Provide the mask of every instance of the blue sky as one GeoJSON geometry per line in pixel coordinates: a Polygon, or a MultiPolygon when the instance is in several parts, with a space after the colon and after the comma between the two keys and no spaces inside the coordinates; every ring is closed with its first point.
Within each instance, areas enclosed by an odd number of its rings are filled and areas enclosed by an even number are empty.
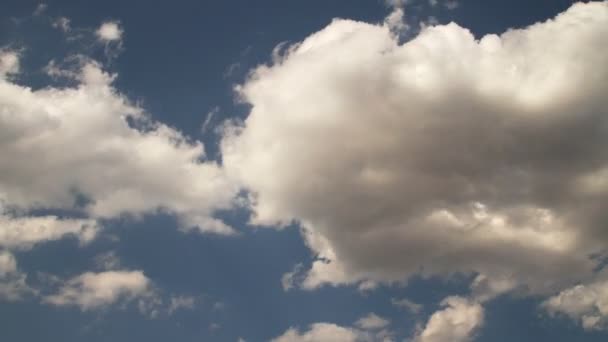
{"type": "Polygon", "coordinates": [[[0,340],[19,341],[363,341],[461,342],[472,341],[605,341],[608,335],[608,275],[603,270],[608,242],[604,226],[608,196],[608,156],[604,151],[608,127],[608,43],[608,2],[423,0],[247,1],[97,1],[4,1],[0,10],[0,340]]]}

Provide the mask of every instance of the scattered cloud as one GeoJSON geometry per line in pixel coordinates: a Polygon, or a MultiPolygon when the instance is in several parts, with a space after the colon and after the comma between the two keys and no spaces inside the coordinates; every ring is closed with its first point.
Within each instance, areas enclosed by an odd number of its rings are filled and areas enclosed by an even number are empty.
{"type": "Polygon", "coordinates": [[[120,24],[120,22],[116,21],[108,21],[101,24],[101,26],[97,29],[96,34],[99,40],[106,42],[118,41],[122,40],[123,30],[120,24]]]}
{"type": "Polygon", "coordinates": [[[566,289],[545,301],[542,306],[551,314],[563,314],[580,323],[585,330],[608,330],[608,281],[604,279],[585,284],[582,284],[566,289]]]}
{"type": "Polygon", "coordinates": [[[2,228],[0,231],[0,247],[11,249],[30,249],[36,244],[54,240],[58,240],[68,236],[74,236],[83,244],[90,242],[98,234],[99,228],[95,220],[67,219],[61,219],[55,216],[21,217],[16,217],[7,213],[3,214],[0,206],[0,225],[2,228]]]}
{"type": "Polygon", "coordinates": [[[355,322],[355,326],[356,326],[364,330],[373,330],[382,329],[389,325],[390,321],[379,316],[374,313],[370,313],[366,316],[361,318],[355,322]]]}
{"type": "Polygon", "coordinates": [[[0,301],[15,301],[21,299],[23,296],[36,293],[33,289],[28,286],[26,282],[26,275],[22,273],[18,270],[16,260],[13,254],[5,250],[0,250],[0,301]]]}
{"type": "Polygon", "coordinates": [[[484,310],[480,304],[461,297],[449,297],[442,302],[443,308],[432,315],[429,319],[425,326],[416,336],[413,340],[415,342],[467,342],[472,341],[475,334],[483,324],[484,320],[484,310]]]}
{"type": "Polygon", "coordinates": [[[48,8],[48,5],[44,3],[39,3],[41,4],[38,4],[33,13],[34,16],[38,16],[44,14],[48,8]]]}
{"type": "Polygon", "coordinates": [[[201,127],[201,133],[206,133],[208,129],[210,124],[214,118],[219,112],[220,108],[217,106],[213,108],[206,114],[205,119],[201,127]]]}
{"type": "Polygon", "coordinates": [[[305,332],[301,332],[293,328],[288,329],[284,334],[272,340],[271,342],[307,342],[328,341],[355,342],[360,341],[357,331],[352,329],[338,326],[334,324],[324,323],[315,323],[310,326],[309,330],[305,332]]]}
{"type": "Polygon", "coordinates": [[[116,270],[121,268],[121,261],[115,251],[110,251],[97,255],[94,260],[97,268],[104,270],[116,270]]]}
{"type": "Polygon", "coordinates": [[[345,327],[330,323],[322,322],[311,324],[306,331],[302,331],[296,328],[290,328],[280,336],[271,340],[271,342],[315,342],[319,341],[352,342],[393,342],[393,332],[384,328],[390,323],[374,314],[370,314],[355,323],[356,327],[345,327]]]}
{"type": "Polygon", "coordinates": [[[385,24],[388,26],[391,31],[397,34],[403,33],[408,30],[409,26],[405,21],[404,16],[404,12],[402,8],[396,8],[389,14],[385,20],[385,24]]]}
{"type": "Polygon", "coordinates": [[[60,30],[65,33],[70,32],[71,30],[70,21],[71,20],[65,17],[58,17],[51,23],[52,27],[56,28],[60,30]]]}
{"type": "MultiPolygon", "coordinates": [[[[82,58],[77,70],[62,70],[51,62],[49,71],[60,72],[61,76],[73,77],[78,84],[73,87],[55,88],[51,87],[35,90],[18,85],[0,76],[0,152],[7,162],[0,164],[0,203],[20,214],[36,209],[79,210],[89,216],[87,220],[60,220],[54,217],[2,216],[5,224],[11,223],[11,230],[6,230],[3,239],[27,239],[24,234],[44,233],[56,236],[61,232],[77,232],[83,225],[95,226],[89,219],[114,218],[128,215],[135,217],[160,210],[178,215],[183,229],[195,228],[201,231],[222,234],[232,234],[232,229],[212,216],[216,210],[230,207],[238,187],[227,180],[217,162],[204,161],[205,153],[202,143],[190,140],[175,129],[149,119],[142,109],[132,104],[111,85],[116,76],[105,72],[98,63],[82,58]],[[88,199],[83,207],[77,203],[80,196],[88,199]],[[27,225],[36,225],[41,228],[30,231],[27,225]]],[[[0,75],[18,71],[18,60],[15,53],[3,52],[0,58],[0,75]]]]}
{"type": "Polygon", "coordinates": [[[177,311],[182,310],[190,310],[194,309],[197,301],[195,297],[189,296],[171,296],[168,309],[169,316],[170,315],[177,311]]]}
{"type": "Polygon", "coordinates": [[[88,272],[75,277],[67,281],[59,290],[56,294],[50,295],[45,298],[45,302],[52,305],[61,306],[77,306],[84,311],[100,308],[113,304],[119,301],[124,302],[139,298],[150,296],[151,286],[150,280],[140,271],[107,271],[98,273],[88,272]]]}
{"type": "Polygon", "coordinates": [[[457,1],[453,0],[449,0],[445,2],[444,5],[448,10],[453,10],[459,7],[460,5],[461,4],[457,1]]]}
{"type": "Polygon", "coordinates": [[[418,313],[422,310],[423,306],[424,305],[418,304],[406,298],[396,299],[398,298],[392,298],[391,300],[391,304],[396,307],[405,309],[409,311],[414,314],[418,313]]]}
{"type": "Polygon", "coordinates": [[[20,69],[19,57],[19,53],[16,51],[5,49],[0,49],[0,80],[12,75],[17,74],[20,69]]]}

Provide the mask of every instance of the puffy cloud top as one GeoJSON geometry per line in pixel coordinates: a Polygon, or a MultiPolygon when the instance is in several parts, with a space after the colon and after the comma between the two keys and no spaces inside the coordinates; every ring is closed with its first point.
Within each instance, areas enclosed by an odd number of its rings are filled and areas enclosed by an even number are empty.
{"type": "Polygon", "coordinates": [[[101,24],[101,25],[96,32],[96,34],[99,40],[107,42],[114,41],[120,41],[122,38],[123,30],[120,26],[120,23],[115,21],[109,21],[101,24]]]}

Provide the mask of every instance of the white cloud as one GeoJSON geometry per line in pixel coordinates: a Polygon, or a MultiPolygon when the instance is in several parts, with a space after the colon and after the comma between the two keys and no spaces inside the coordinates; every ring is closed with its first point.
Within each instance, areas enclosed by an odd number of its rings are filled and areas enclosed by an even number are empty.
{"type": "Polygon", "coordinates": [[[480,273],[490,279],[512,279],[516,285],[526,285],[531,292],[546,293],[592,276],[595,263],[587,257],[608,243],[605,227],[608,186],[587,191],[579,182],[608,169],[607,100],[608,46],[602,43],[608,34],[608,2],[578,3],[551,21],[476,39],[469,31],[455,24],[428,27],[412,40],[400,45],[387,26],[337,19],[327,27],[291,47],[271,65],[259,66],[237,92],[253,108],[242,126],[229,128],[222,142],[222,157],[227,174],[250,190],[254,224],[287,226],[295,219],[304,226],[306,243],[318,258],[301,284],[304,288],[372,281],[397,282],[416,274],[480,273]]]}
{"type": "Polygon", "coordinates": [[[404,16],[404,12],[402,8],[395,8],[387,17],[385,20],[385,24],[389,27],[391,31],[397,34],[403,33],[405,31],[409,28],[408,24],[405,21],[404,16]]]}
{"type": "Polygon", "coordinates": [[[14,74],[18,73],[20,69],[19,56],[18,52],[10,50],[4,49],[0,49],[0,80],[14,74]]]}
{"type": "Polygon", "coordinates": [[[518,287],[518,280],[507,275],[488,277],[482,274],[478,274],[471,285],[471,291],[474,299],[480,302],[485,302],[493,299],[496,297],[509,292],[518,287]]]}
{"type": "Polygon", "coordinates": [[[206,133],[209,126],[211,122],[214,118],[219,112],[219,107],[217,106],[212,109],[206,114],[205,119],[201,127],[201,133],[206,133]]]}
{"type": "Polygon", "coordinates": [[[272,342],[316,342],[320,341],[333,342],[356,342],[361,340],[357,331],[350,328],[345,328],[334,324],[326,323],[316,323],[311,325],[309,330],[305,332],[301,332],[293,328],[288,329],[284,334],[272,340],[272,342]]]}
{"type": "Polygon", "coordinates": [[[543,307],[552,314],[563,314],[580,323],[584,329],[591,330],[604,330],[608,329],[608,280],[599,280],[588,284],[578,285],[564,290],[560,293],[550,298],[543,303],[543,307]]]}
{"type": "Polygon", "coordinates": [[[15,301],[21,299],[24,295],[36,293],[35,291],[28,286],[26,282],[26,275],[22,273],[18,270],[17,263],[14,255],[7,251],[0,250],[0,301],[15,301]]]}
{"type": "Polygon", "coordinates": [[[108,271],[97,273],[88,272],[75,277],[69,280],[59,289],[57,293],[46,297],[44,300],[46,303],[58,306],[78,306],[84,311],[104,307],[119,301],[123,302],[139,298],[144,298],[150,296],[151,292],[151,284],[149,279],[140,271],[108,271]]]}
{"type": "Polygon", "coordinates": [[[98,39],[105,42],[118,41],[122,40],[123,30],[121,27],[119,22],[115,21],[109,21],[101,24],[101,25],[96,32],[98,39]]]}
{"type": "Polygon", "coordinates": [[[442,302],[443,308],[432,315],[423,330],[417,334],[413,341],[416,342],[467,342],[472,340],[477,330],[482,326],[484,319],[484,311],[480,304],[461,297],[449,297],[442,302]]]}
{"type": "Polygon", "coordinates": [[[360,318],[354,325],[364,330],[375,330],[384,328],[390,324],[390,321],[379,316],[374,313],[369,313],[367,316],[360,318]]]}
{"type": "Polygon", "coordinates": [[[115,270],[121,268],[121,261],[117,254],[113,251],[109,251],[98,255],[95,258],[95,264],[99,269],[106,270],[115,270]]]}
{"type": "Polygon", "coordinates": [[[16,260],[12,254],[6,251],[0,251],[0,277],[3,277],[8,274],[11,273],[15,272],[17,269],[17,265],[16,260]]]}
{"type": "Polygon", "coordinates": [[[403,308],[415,314],[419,313],[420,311],[423,307],[423,305],[419,304],[416,303],[406,298],[396,299],[398,298],[392,298],[391,300],[391,304],[399,308],[403,308]]]}
{"type": "MultiPolygon", "coordinates": [[[[81,69],[62,73],[76,78],[79,84],[72,88],[46,88],[34,90],[0,78],[0,153],[5,161],[0,166],[0,202],[6,207],[22,212],[40,208],[82,210],[92,219],[111,218],[127,215],[137,217],[143,214],[161,211],[178,215],[183,228],[197,227],[201,231],[229,234],[232,229],[212,216],[216,210],[230,207],[237,188],[225,178],[216,162],[204,161],[205,153],[202,143],[189,139],[173,128],[149,119],[142,109],[132,104],[111,85],[116,76],[105,73],[97,63],[80,58],[81,69]],[[88,198],[83,208],[78,208],[78,196],[88,198]]],[[[13,217],[12,231],[24,233],[23,228],[27,225],[53,227],[39,232],[54,236],[68,232],[76,233],[83,222],[91,226],[90,221],[70,220],[59,220],[53,217],[31,218],[13,217]]],[[[1,69],[4,73],[17,70],[18,61],[2,57],[2,65],[10,65],[1,69]]],[[[4,239],[10,234],[17,235],[5,230],[4,239]]]]}
{"type": "Polygon", "coordinates": [[[306,331],[302,331],[296,328],[291,328],[286,331],[280,336],[270,341],[273,342],[315,342],[319,341],[336,342],[393,342],[393,332],[384,328],[390,323],[386,320],[381,318],[374,314],[370,314],[355,322],[355,327],[346,327],[337,325],[332,323],[323,322],[311,324],[306,331]]]}
{"type": "Polygon", "coordinates": [[[170,315],[179,310],[191,310],[195,308],[196,302],[196,298],[191,296],[171,296],[168,309],[169,316],[170,315]]]}
{"type": "Polygon", "coordinates": [[[60,219],[54,216],[24,217],[15,217],[8,214],[3,214],[0,208],[0,241],[0,247],[11,249],[28,249],[39,243],[60,239],[68,235],[75,236],[83,244],[90,242],[96,235],[99,229],[97,223],[93,220],[67,219],[60,219]]]}
{"type": "Polygon", "coordinates": [[[389,7],[396,8],[401,8],[405,7],[409,2],[410,4],[410,0],[385,0],[385,4],[389,7]]]}

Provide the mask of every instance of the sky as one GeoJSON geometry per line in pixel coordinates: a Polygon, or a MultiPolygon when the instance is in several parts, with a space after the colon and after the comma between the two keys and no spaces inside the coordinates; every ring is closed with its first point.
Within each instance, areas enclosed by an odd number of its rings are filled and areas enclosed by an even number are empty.
{"type": "Polygon", "coordinates": [[[339,0],[277,1],[54,1],[4,0],[0,6],[0,341],[63,341],[400,342],[605,341],[608,337],[608,235],[606,230],[608,193],[608,1],[339,0]]]}

